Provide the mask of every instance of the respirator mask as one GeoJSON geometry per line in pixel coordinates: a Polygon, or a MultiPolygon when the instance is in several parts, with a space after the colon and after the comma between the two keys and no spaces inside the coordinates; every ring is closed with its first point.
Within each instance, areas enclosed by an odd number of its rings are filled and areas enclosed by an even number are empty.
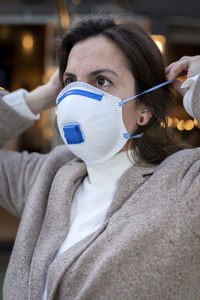
{"type": "Polygon", "coordinates": [[[107,160],[119,152],[124,146],[130,138],[138,138],[142,136],[142,134],[132,136],[126,129],[123,121],[122,110],[124,103],[133,99],[144,93],[145,93],[169,83],[169,81],[162,84],[140,94],[122,101],[121,99],[83,82],[73,82],[66,86],[59,94],[56,101],[57,109],[57,121],[60,134],[64,142],[72,153],[84,161],[88,165],[99,163],[107,160]]]}

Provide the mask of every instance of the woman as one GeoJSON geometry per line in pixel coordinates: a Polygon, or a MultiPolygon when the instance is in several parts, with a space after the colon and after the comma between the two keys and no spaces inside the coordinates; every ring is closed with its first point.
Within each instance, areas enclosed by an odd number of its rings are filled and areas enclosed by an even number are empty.
{"type": "MultiPolygon", "coordinates": [[[[199,189],[200,149],[178,151],[181,147],[175,144],[167,130],[167,126],[161,127],[161,123],[167,125],[171,95],[168,85],[129,101],[123,105],[122,101],[165,81],[164,66],[161,55],[151,39],[139,26],[131,22],[115,23],[111,17],[103,18],[88,19],[75,26],[63,39],[59,55],[60,78],[65,86],[57,98],[58,126],[65,143],[72,152],[67,151],[66,145],[57,147],[49,155],[1,152],[1,170],[0,175],[1,205],[17,216],[21,217],[21,221],[4,283],[4,299],[88,299],[197,299],[200,294],[200,208],[199,189]],[[166,131],[161,141],[160,132],[162,128],[166,131]],[[134,161],[128,154],[134,153],[134,161]]],[[[0,131],[2,144],[28,126],[40,111],[54,104],[53,99],[58,90],[56,75],[48,84],[28,93],[21,91],[5,96],[0,103],[1,122],[0,131]],[[28,107],[18,110],[23,101],[23,94],[28,107]],[[9,104],[13,97],[18,104],[9,104]],[[25,117],[27,110],[30,115],[25,117]]],[[[189,75],[194,66],[199,66],[199,58],[186,57],[168,67],[166,72],[169,79],[175,78],[183,71],[189,75]]],[[[186,105],[199,121],[199,79],[192,89],[192,94],[185,98],[186,105]]]]}

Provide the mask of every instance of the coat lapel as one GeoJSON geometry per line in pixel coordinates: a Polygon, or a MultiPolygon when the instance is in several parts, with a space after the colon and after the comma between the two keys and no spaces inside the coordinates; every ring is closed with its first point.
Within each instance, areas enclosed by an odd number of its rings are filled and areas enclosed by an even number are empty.
{"type": "Polygon", "coordinates": [[[48,285],[47,292],[47,299],[51,300],[55,299],[55,296],[57,288],[59,284],[62,279],[63,275],[71,265],[100,235],[105,229],[109,221],[110,220],[105,220],[103,224],[101,225],[99,229],[89,235],[74,245],[66,251],[53,262],[50,267],[48,272],[47,285],[48,285]]]}
{"type": "Polygon", "coordinates": [[[37,245],[36,245],[32,259],[29,280],[29,295],[28,299],[40,299],[43,293],[44,285],[46,278],[46,274],[51,261],[57,250],[61,245],[65,238],[69,229],[68,227],[70,215],[71,205],[73,194],[77,184],[86,173],[86,166],[76,158],[60,168],[53,181],[49,196],[47,208],[44,220],[38,239],[37,245]],[[37,289],[35,286],[34,282],[37,282],[37,289]],[[48,235],[50,231],[52,235],[48,235]]]}
{"type": "Polygon", "coordinates": [[[123,205],[143,183],[147,180],[147,176],[151,175],[156,167],[156,166],[151,165],[147,166],[142,166],[134,165],[134,166],[128,169],[122,176],[119,180],[118,183],[117,187],[113,200],[106,216],[106,220],[108,219],[123,206],[123,205]]]}

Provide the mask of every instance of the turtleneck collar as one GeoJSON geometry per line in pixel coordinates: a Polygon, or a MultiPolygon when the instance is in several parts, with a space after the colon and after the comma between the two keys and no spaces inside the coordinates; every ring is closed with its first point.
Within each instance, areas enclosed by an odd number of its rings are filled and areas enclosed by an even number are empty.
{"type": "Polygon", "coordinates": [[[96,186],[103,187],[107,187],[115,185],[123,173],[135,163],[131,155],[131,150],[128,151],[120,152],[107,161],[101,163],[88,166],[87,165],[88,176],[88,180],[91,185],[96,186]]]}

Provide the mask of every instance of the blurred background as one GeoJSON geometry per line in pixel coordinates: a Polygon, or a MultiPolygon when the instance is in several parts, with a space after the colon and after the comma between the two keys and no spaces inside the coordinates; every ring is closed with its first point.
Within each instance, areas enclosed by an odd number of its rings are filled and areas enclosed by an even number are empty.
{"type": "MultiPolygon", "coordinates": [[[[166,65],[184,56],[200,55],[200,0],[194,0],[159,0],[54,0],[1,0],[0,5],[0,86],[10,91],[20,88],[30,90],[43,83],[47,82],[57,65],[55,52],[59,40],[69,27],[79,20],[92,13],[115,14],[122,16],[129,16],[142,25],[152,36],[164,57],[166,65]]],[[[55,111],[54,109],[41,114],[41,118],[29,129],[19,137],[9,142],[6,148],[20,151],[25,150],[45,153],[60,142],[52,121],[55,111]]],[[[19,221],[0,208],[0,295],[4,275],[12,248],[19,221]]],[[[200,127],[196,120],[192,119],[183,109],[181,100],[178,100],[176,110],[176,118],[171,118],[169,123],[175,130],[176,139],[187,140],[194,146],[200,146],[200,127]]]]}

